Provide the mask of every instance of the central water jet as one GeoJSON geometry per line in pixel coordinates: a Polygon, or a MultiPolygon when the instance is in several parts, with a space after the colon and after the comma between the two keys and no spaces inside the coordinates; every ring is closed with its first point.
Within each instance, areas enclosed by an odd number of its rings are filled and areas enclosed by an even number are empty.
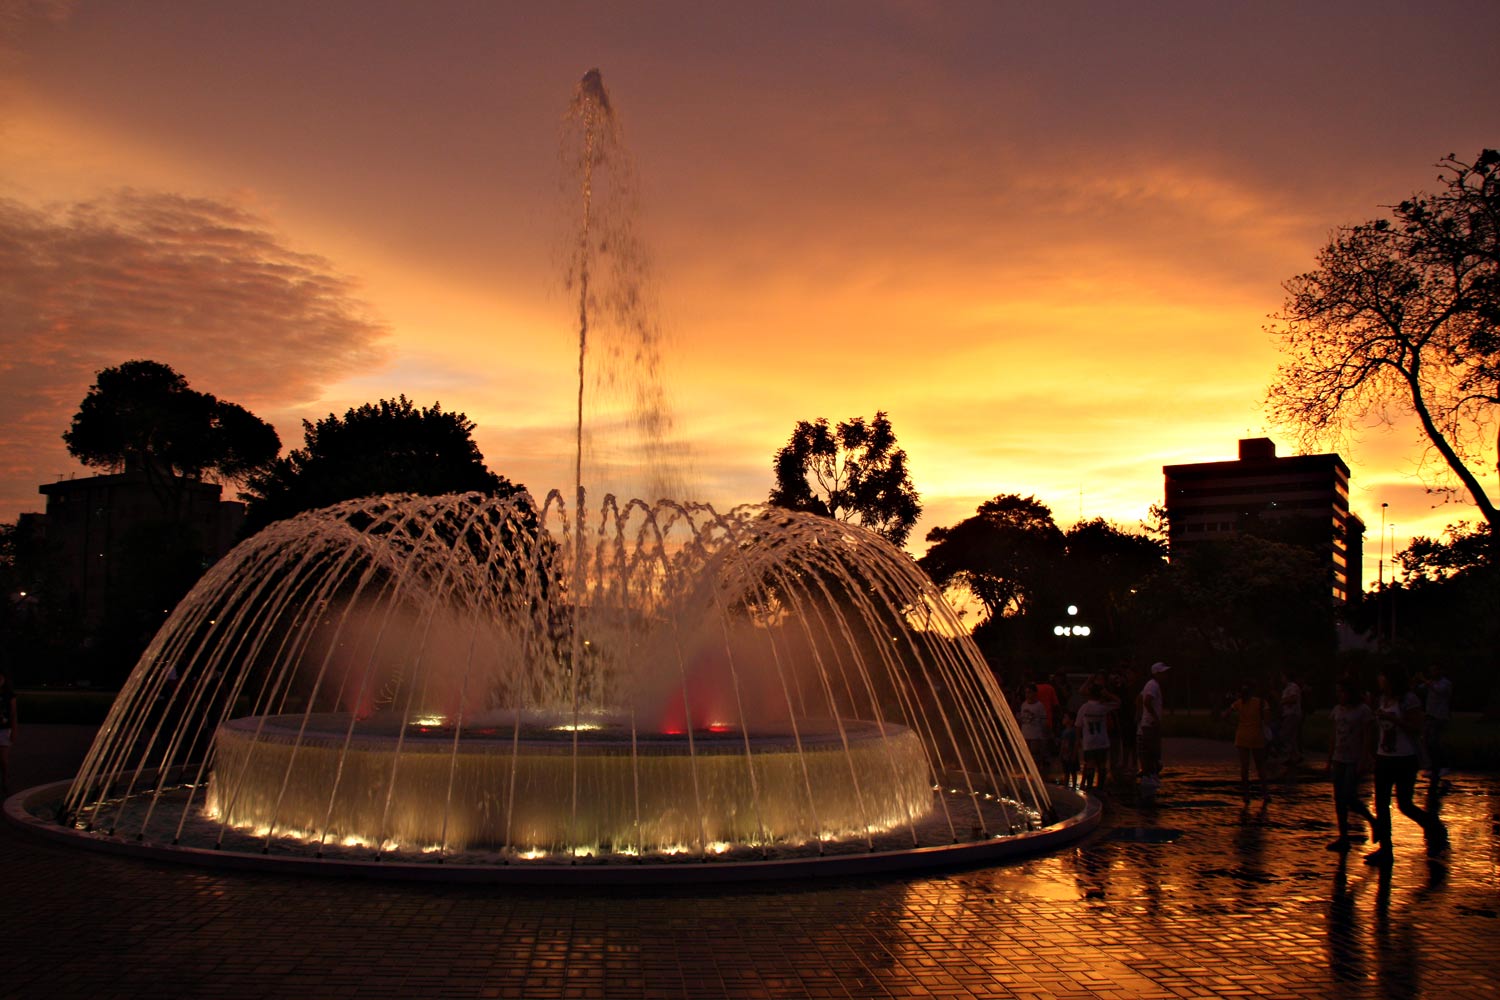
{"type": "Polygon", "coordinates": [[[627,214],[601,195],[629,190],[628,167],[613,109],[596,69],[578,84],[566,120],[580,196],[566,282],[577,294],[579,367],[572,499],[389,496],[353,501],[268,526],[210,569],[147,648],[61,805],[71,827],[96,836],[266,854],[513,866],[606,861],[787,859],[995,843],[1037,830],[1054,809],[990,671],[952,610],[909,557],[875,535],[822,517],[752,506],[721,513],[704,504],[585,501],[585,376],[599,348],[609,381],[633,357],[635,423],[653,467],[669,420],[656,378],[659,336],[644,293],[644,260],[627,214]]]}

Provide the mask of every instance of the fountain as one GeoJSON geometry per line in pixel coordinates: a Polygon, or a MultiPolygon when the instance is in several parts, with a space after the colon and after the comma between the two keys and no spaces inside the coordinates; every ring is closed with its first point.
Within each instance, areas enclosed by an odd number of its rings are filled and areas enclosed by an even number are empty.
{"type": "MultiPolygon", "coordinates": [[[[98,845],[204,860],[234,858],[355,870],[477,872],[489,877],[610,880],[610,872],[697,878],[799,870],[850,871],[988,859],[1074,837],[1098,822],[1079,796],[1043,785],[993,677],[954,613],[909,557],[876,535],[823,517],[749,505],[722,513],[705,504],[604,500],[591,509],[584,488],[585,363],[608,320],[635,340],[632,356],[654,369],[657,348],[636,287],[608,289],[607,280],[634,282],[631,261],[603,260],[631,244],[595,203],[602,170],[620,159],[614,116],[596,70],[581,82],[568,121],[579,128],[580,225],[569,277],[579,301],[578,438],[572,497],[386,496],[348,502],[268,526],[212,567],[159,631],[117,699],[78,775],[52,807],[68,835],[98,845]]],[[[650,387],[634,393],[645,437],[660,439],[664,409],[650,387]]]]}

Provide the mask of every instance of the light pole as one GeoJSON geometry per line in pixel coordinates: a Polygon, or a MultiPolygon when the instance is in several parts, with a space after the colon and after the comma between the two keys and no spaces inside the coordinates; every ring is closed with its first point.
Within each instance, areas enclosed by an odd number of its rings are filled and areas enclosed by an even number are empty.
{"type": "Polygon", "coordinates": [[[1387,502],[1382,502],[1381,509],[1380,550],[1377,573],[1376,622],[1376,642],[1378,647],[1381,641],[1383,632],[1382,608],[1384,601],[1383,570],[1385,543],[1387,502]]]}
{"type": "Polygon", "coordinates": [[[1389,504],[1383,501],[1381,509],[1380,553],[1378,565],[1377,590],[1383,585],[1383,570],[1386,524],[1386,512],[1389,504]]]}
{"type": "MultiPolygon", "coordinates": [[[[1394,642],[1396,638],[1396,613],[1395,594],[1392,592],[1390,604],[1390,616],[1388,636],[1389,641],[1394,642]]],[[[1394,563],[1396,554],[1395,541],[1396,526],[1393,522],[1390,526],[1391,536],[1391,549],[1393,561],[1393,584],[1395,576],[1395,570],[1394,563]]]]}

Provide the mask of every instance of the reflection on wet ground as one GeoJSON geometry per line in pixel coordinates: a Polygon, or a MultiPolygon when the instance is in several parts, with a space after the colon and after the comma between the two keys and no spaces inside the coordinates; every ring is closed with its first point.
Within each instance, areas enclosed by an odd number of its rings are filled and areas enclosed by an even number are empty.
{"type": "Polygon", "coordinates": [[[0,832],[0,850],[9,887],[0,994],[22,996],[243,996],[808,997],[1010,996],[1135,997],[1495,997],[1500,976],[1499,778],[1457,774],[1439,805],[1451,832],[1452,850],[1428,858],[1417,826],[1396,818],[1396,862],[1386,870],[1366,867],[1360,847],[1344,857],[1324,849],[1334,832],[1326,780],[1308,771],[1298,785],[1275,787],[1269,807],[1242,810],[1229,768],[1202,766],[1171,773],[1154,807],[1136,808],[1125,794],[1109,803],[1105,827],[1077,849],[1008,866],[915,879],[855,880],[710,891],[568,891],[366,883],[201,871],[113,858],[33,841],[8,828],[0,832]]]}

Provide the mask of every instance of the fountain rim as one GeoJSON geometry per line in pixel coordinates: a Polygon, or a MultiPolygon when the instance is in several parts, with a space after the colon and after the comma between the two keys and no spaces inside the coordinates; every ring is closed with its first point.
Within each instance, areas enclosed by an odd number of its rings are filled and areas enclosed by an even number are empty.
{"type": "Polygon", "coordinates": [[[47,841],[118,856],[180,864],[205,869],[371,880],[464,884],[588,886],[691,886],[855,876],[916,875],[940,870],[991,866],[1049,853],[1089,836],[1102,822],[1102,801],[1086,793],[1059,785],[1047,785],[1054,808],[1062,817],[1048,826],[999,838],[876,852],[757,860],[703,860],[666,863],[570,863],[478,864],[390,860],[372,861],[251,853],[126,840],[64,826],[32,810],[60,806],[73,778],[18,791],[3,802],[4,820],[26,833],[47,841]]]}
{"type": "MultiPolygon", "coordinates": [[[[424,728],[419,721],[381,727],[350,732],[348,712],[306,713],[307,727],[298,728],[304,716],[294,713],[239,717],[223,721],[218,728],[266,744],[341,747],[346,743],[355,750],[389,749],[400,739],[408,753],[437,752],[507,756],[520,749],[530,756],[587,754],[620,755],[634,750],[646,756],[667,755],[686,756],[690,748],[687,730],[670,732],[643,730],[634,735],[622,726],[572,732],[559,726],[522,725],[514,731],[510,723],[480,727],[467,724],[458,727],[435,724],[424,728]]],[[[789,726],[760,732],[738,729],[693,728],[691,738],[698,753],[711,754],[763,754],[828,747],[897,737],[912,730],[896,723],[860,719],[801,719],[795,730],[789,726]]]]}

